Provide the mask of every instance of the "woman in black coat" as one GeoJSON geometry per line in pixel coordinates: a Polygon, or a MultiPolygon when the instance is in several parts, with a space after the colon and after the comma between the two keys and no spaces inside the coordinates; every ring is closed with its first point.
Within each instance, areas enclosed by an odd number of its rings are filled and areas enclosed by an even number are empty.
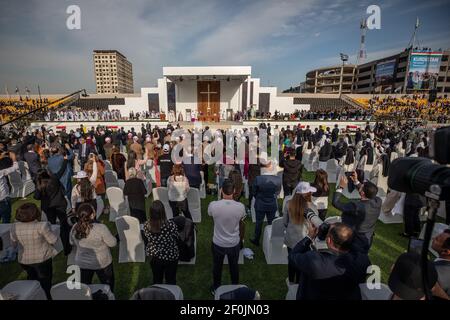
{"type": "Polygon", "coordinates": [[[66,155],[61,168],[55,175],[46,170],[41,170],[38,174],[36,182],[36,189],[34,195],[35,199],[40,200],[41,206],[41,211],[45,212],[48,220],[51,224],[56,224],[56,220],[58,217],[60,224],[60,235],[64,250],[64,254],[67,256],[71,251],[71,247],[69,240],[70,227],[67,221],[67,201],[65,197],[65,193],[64,188],[60,181],[60,177],[64,174],[68,163],[66,155]]]}

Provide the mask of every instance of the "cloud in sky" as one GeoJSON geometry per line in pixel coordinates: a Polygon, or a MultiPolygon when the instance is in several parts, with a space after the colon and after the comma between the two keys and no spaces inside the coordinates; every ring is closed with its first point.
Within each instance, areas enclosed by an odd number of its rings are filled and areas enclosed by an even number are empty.
{"type": "MultiPolygon", "coordinates": [[[[0,17],[0,87],[28,86],[33,92],[39,83],[43,91],[50,93],[70,92],[85,87],[91,92],[95,90],[92,56],[93,49],[118,49],[133,63],[135,92],[144,86],[153,86],[162,73],[162,66],[173,65],[253,65],[254,74],[282,89],[303,80],[306,71],[331,60],[337,52],[357,52],[359,35],[358,25],[368,5],[373,4],[368,0],[338,0],[331,2],[327,0],[236,0],[232,1],[212,0],[132,0],[128,1],[106,0],[78,0],[71,1],[49,0],[34,0],[26,1],[0,0],[3,13],[0,17]],[[66,7],[72,3],[81,7],[82,30],[70,31],[66,27],[66,7]]],[[[422,1],[394,0],[381,0],[383,31],[369,34],[368,52],[382,52],[402,45],[410,35],[410,26],[401,24],[396,17],[401,16],[401,21],[415,21],[415,15],[423,16],[423,39],[430,39],[438,46],[450,38],[445,12],[449,5],[440,0],[422,1]]]]}

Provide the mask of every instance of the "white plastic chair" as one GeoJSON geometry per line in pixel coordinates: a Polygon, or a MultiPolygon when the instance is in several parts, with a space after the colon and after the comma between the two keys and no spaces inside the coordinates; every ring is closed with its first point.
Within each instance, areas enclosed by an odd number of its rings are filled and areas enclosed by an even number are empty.
{"type": "Polygon", "coordinates": [[[388,189],[388,185],[387,180],[388,182],[388,176],[384,177],[382,174],[383,170],[383,166],[380,164],[378,164],[376,169],[374,165],[374,167],[371,173],[371,175],[375,175],[374,180],[375,181],[371,181],[376,184],[378,188],[378,191],[377,196],[386,198],[387,193],[388,189]]]}
{"type": "Polygon", "coordinates": [[[114,294],[111,291],[109,285],[101,284],[95,284],[87,285],[80,282],[80,289],[69,289],[66,281],[61,283],[57,284],[52,287],[50,293],[53,300],[92,300],[92,294],[99,290],[103,291],[107,295],[109,300],[115,300],[114,294]]]}
{"type": "Polygon", "coordinates": [[[188,204],[189,210],[191,214],[193,222],[196,223],[200,223],[201,221],[201,205],[200,192],[198,189],[194,188],[190,188],[187,195],[188,204]]]}
{"type": "Polygon", "coordinates": [[[142,240],[140,225],[138,219],[130,216],[121,216],[123,217],[118,217],[115,221],[116,226],[120,241],[119,244],[119,263],[136,262],[145,262],[145,247],[143,239],[142,240]]]}
{"type": "Polygon", "coordinates": [[[169,291],[174,295],[176,301],[177,300],[184,300],[183,292],[182,291],[180,287],[176,285],[160,284],[156,284],[151,287],[156,287],[168,290],[169,291]]]}
{"type": "Polygon", "coordinates": [[[173,218],[173,213],[169,203],[168,196],[168,191],[167,187],[157,187],[152,190],[153,200],[153,201],[158,200],[162,202],[164,206],[167,219],[169,219],[173,218]]]}
{"type": "Polygon", "coordinates": [[[214,299],[216,300],[220,300],[220,296],[225,293],[232,291],[233,291],[240,288],[246,287],[248,286],[242,285],[223,285],[216,289],[214,299]]]}
{"type": "Polygon", "coordinates": [[[288,278],[286,280],[286,284],[288,288],[288,292],[286,294],[285,300],[296,300],[296,297],[298,289],[299,284],[290,284],[288,278]]]}
{"type": "Polygon", "coordinates": [[[128,207],[127,200],[126,202],[123,194],[123,190],[117,187],[110,187],[106,189],[106,194],[109,200],[110,208],[110,212],[109,219],[112,223],[118,216],[122,216],[128,214],[128,207]]]}
{"type": "Polygon", "coordinates": [[[206,197],[206,184],[204,179],[204,175],[203,171],[200,172],[202,180],[199,190],[200,192],[200,197],[201,199],[205,199],[206,197]]]}
{"type": "Polygon", "coordinates": [[[103,161],[105,165],[105,171],[113,171],[112,165],[110,161],[109,160],[105,160],[103,161]]]}
{"type": "Polygon", "coordinates": [[[4,249],[0,250],[0,258],[2,258],[6,253],[6,249],[10,247],[11,245],[10,230],[12,225],[11,223],[5,224],[7,223],[0,223],[0,237],[2,240],[3,244],[3,248],[4,249]]]}
{"type": "Polygon", "coordinates": [[[377,288],[370,289],[368,288],[366,283],[359,284],[362,300],[390,300],[393,294],[389,287],[386,284],[380,283],[380,289],[375,289],[377,288]]]}
{"type": "Polygon", "coordinates": [[[19,170],[22,178],[23,182],[27,181],[32,180],[31,175],[29,171],[29,168],[27,163],[23,161],[18,161],[19,170]]]}
{"type": "Polygon", "coordinates": [[[117,178],[117,174],[113,171],[106,170],[104,176],[105,180],[105,184],[107,189],[113,187],[119,187],[119,183],[117,178]]]}
{"type": "Polygon", "coordinates": [[[273,220],[272,225],[267,225],[264,230],[263,237],[263,251],[267,264],[288,264],[288,254],[286,245],[284,243],[284,239],[285,227],[283,223],[283,218],[278,218],[273,220]]]}
{"type": "Polygon", "coordinates": [[[327,172],[328,178],[328,183],[336,183],[337,176],[339,165],[337,160],[335,159],[329,159],[326,163],[326,167],[325,171],[327,172]]]}
{"type": "Polygon", "coordinates": [[[318,210],[321,210],[328,209],[328,197],[324,196],[325,197],[312,197],[312,203],[315,205],[318,210]]]}
{"type": "Polygon", "coordinates": [[[8,283],[1,291],[0,294],[11,294],[15,296],[17,300],[47,300],[46,295],[39,282],[35,280],[19,280],[8,283]]]}
{"type": "Polygon", "coordinates": [[[11,187],[10,197],[13,198],[24,198],[35,191],[35,186],[33,182],[34,181],[29,180],[24,182],[19,171],[15,171],[8,174],[8,175],[10,183],[12,188],[11,187]]]}
{"type": "Polygon", "coordinates": [[[105,205],[104,207],[104,202],[101,196],[97,196],[96,201],[97,203],[96,218],[99,219],[103,212],[105,205]]]}

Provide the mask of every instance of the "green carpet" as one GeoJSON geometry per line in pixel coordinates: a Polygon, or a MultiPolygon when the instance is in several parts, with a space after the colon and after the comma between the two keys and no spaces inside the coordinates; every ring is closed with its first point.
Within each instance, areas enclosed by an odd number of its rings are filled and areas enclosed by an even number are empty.
{"type": "MultiPolygon", "coordinates": [[[[213,229],[213,221],[207,214],[208,203],[214,199],[211,195],[202,200],[202,221],[197,228],[197,259],[195,265],[179,265],[177,273],[177,283],[183,291],[185,299],[213,299],[209,289],[212,283],[212,267],[211,244],[213,229]]],[[[253,260],[245,260],[243,265],[239,265],[240,275],[240,282],[259,291],[263,299],[284,299],[287,291],[285,280],[287,276],[287,265],[267,265],[261,247],[255,247],[247,240],[253,236],[254,224],[248,218],[246,224],[245,247],[249,247],[256,253],[253,260]]],[[[378,222],[374,242],[370,254],[371,262],[382,269],[382,282],[386,282],[391,267],[396,258],[407,249],[407,240],[399,236],[403,226],[399,224],[387,225],[378,222]]],[[[149,263],[118,263],[118,247],[112,249],[115,277],[115,291],[116,299],[129,299],[136,290],[152,285],[152,277],[149,263]]],[[[16,261],[11,263],[0,264],[0,288],[13,280],[26,279],[26,275],[16,261]]],[[[53,283],[63,282],[67,279],[66,268],[66,259],[61,252],[54,260],[53,265],[54,270],[53,283]]],[[[27,200],[18,200],[13,202],[13,216],[17,207],[21,204],[28,201],[38,202],[30,195],[27,200]]],[[[228,267],[224,264],[222,284],[230,284],[228,267]]],[[[101,220],[108,225],[113,234],[117,234],[114,224],[109,222],[107,216],[102,216],[101,220]]],[[[331,206],[331,194],[328,216],[340,215],[340,212],[331,206]]],[[[312,181],[315,173],[307,172],[303,174],[304,181],[312,181]]],[[[152,200],[148,198],[147,207],[152,200]]],[[[94,282],[99,281],[94,276],[94,282]]]]}

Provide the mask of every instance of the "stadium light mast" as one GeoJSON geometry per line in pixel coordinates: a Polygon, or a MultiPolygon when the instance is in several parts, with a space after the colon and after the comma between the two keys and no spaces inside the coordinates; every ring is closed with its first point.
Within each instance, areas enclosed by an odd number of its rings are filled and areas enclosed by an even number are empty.
{"type": "Polygon", "coordinates": [[[343,77],[345,62],[347,62],[349,58],[348,54],[340,53],[340,56],[342,63],[340,75],[339,92],[339,97],[340,99],[342,95],[343,81],[343,77]]]}
{"type": "Polygon", "coordinates": [[[357,57],[356,65],[360,65],[359,64],[364,62],[367,57],[365,45],[366,34],[367,28],[367,23],[365,19],[362,19],[360,25],[361,36],[360,41],[360,48],[357,57]]]}

